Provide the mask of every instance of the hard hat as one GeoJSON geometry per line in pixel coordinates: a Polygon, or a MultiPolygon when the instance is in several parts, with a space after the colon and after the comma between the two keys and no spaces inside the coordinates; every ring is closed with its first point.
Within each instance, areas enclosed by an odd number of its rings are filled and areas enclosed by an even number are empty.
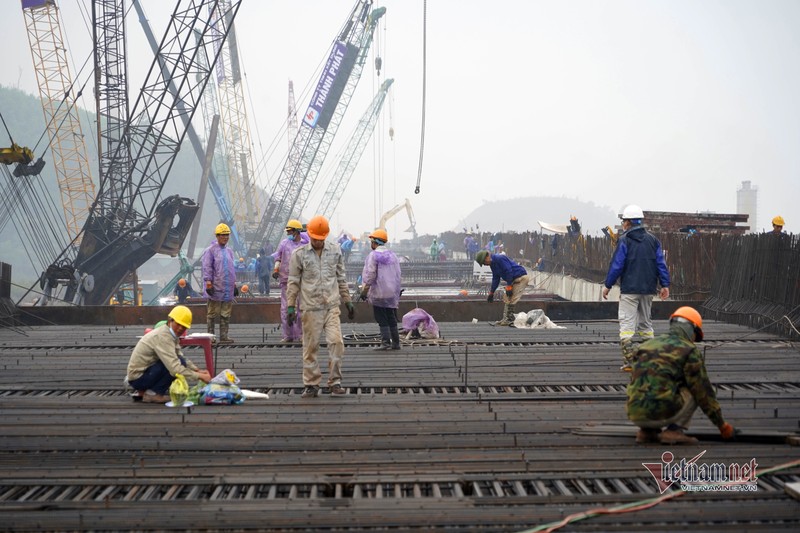
{"type": "Polygon", "coordinates": [[[244,262],[244,258],[242,257],[240,257],[239,260],[239,262],[244,262]]]}
{"type": "Polygon", "coordinates": [[[488,255],[489,257],[489,252],[486,250],[480,250],[475,256],[475,261],[480,265],[484,265],[485,260],[488,255]]]}
{"type": "Polygon", "coordinates": [[[380,228],[373,231],[369,236],[370,239],[378,239],[383,242],[378,244],[385,244],[388,240],[388,236],[387,232],[383,229],[380,228]]]}
{"type": "Polygon", "coordinates": [[[643,219],[644,217],[642,209],[638,205],[630,204],[624,208],[623,213],[619,216],[623,220],[628,220],[643,219]]]}
{"type": "Polygon", "coordinates": [[[249,287],[247,284],[243,284],[241,288],[241,292],[244,293],[250,292],[249,291],[249,287]]]}
{"type": "Polygon", "coordinates": [[[698,311],[691,307],[687,306],[684,306],[677,309],[670,317],[671,320],[678,318],[683,319],[691,323],[694,327],[697,341],[703,341],[702,318],[698,311]]]}
{"type": "Polygon", "coordinates": [[[785,222],[782,216],[778,215],[772,219],[772,224],[778,226],[784,226],[785,222]]]}
{"type": "Polygon", "coordinates": [[[288,230],[293,229],[291,230],[296,230],[301,231],[303,228],[302,224],[299,220],[293,219],[292,219],[288,221],[285,229],[288,230]]]}
{"type": "Polygon", "coordinates": [[[185,287],[186,285],[186,280],[182,278],[178,280],[178,285],[181,287],[185,287]]]}
{"type": "Polygon", "coordinates": [[[228,225],[224,223],[221,223],[216,226],[215,231],[215,235],[230,235],[231,231],[228,225]]]}
{"type": "Polygon", "coordinates": [[[190,329],[192,322],[192,315],[191,310],[187,307],[182,305],[178,305],[173,308],[170,312],[168,316],[170,318],[180,325],[184,326],[185,328],[190,329]]]}
{"type": "Polygon", "coordinates": [[[330,230],[328,221],[323,215],[317,215],[310,219],[307,225],[307,231],[310,237],[319,240],[324,240],[328,235],[330,230]]]}

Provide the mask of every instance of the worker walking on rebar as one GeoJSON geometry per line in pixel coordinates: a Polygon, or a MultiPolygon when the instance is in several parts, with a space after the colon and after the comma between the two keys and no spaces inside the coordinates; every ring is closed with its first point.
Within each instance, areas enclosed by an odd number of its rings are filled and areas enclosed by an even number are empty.
{"type": "Polygon", "coordinates": [[[187,306],[177,305],[170,311],[166,323],[145,334],[137,343],[130,357],[127,369],[126,380],[128,386],[136,390],[133,400],[148,403],[165,403],[170,401],[168,390],[176,374],[181,374],[188,380],[210,381],[211,377],[207,370],[201,370],[192,362],[184,357],[180,345],[180,337],[192,326],[192,312],[187,306]]]}
{"type": "Polygon", "coordinates": [[[340,248],[336,243],[326,241],[329,231],[329,225],[325,216],[315,216],[309,222],[307,227],[310,243],[299,247],[290,257],[287,293],[288,312],[287,319],[291,325],[298,318],[297,306],[302,299],[303,345],[303,370],[302,375],[304,387],[303,398],[312,398],[318,396],[322,374],[317,358],[323,332],[327,343],[329,355],[329,373],[327,383],[331,395],[342,395],[346,392],[341,384],[344,347],[340,322],[340,302],[344,302],[347,308],[349,320],[354,318],[354,310],[345,276],[345,266],[340,248]]]}
{"type": "Polygon", "coordinates": [[[481,250],[475,256],[475,261],[480,265],[489,265],[493,275],[489,293],[487,298],[487,302],[493,302],[494,294],[498,287],[501,279],[506,283],[503,299],[504,303],[503,318],[493,324],[497,326],[513,326],[515,318],[515,308],[529,282],[530,278],[525,268],[513,261],[505,255],[499,254],[491,254],[486,250],[481,250]]]}
{"type": "MultiPolygon", "coordinates": [[[[302,245],[310,242],[300,220],[291,219],[285,227],[287,237],[281,241],[276,251],[271,255],[275,260],[272,278],[278,280],[281,290],[281,307],[280,314],[282,330],[282,337],[281,342],[300,342],[302,338],[301,313],[291,325],[287,318],[288,313],[287,292],[290,258],[293,252],[302,245]]],[[[296,306],[299,314],[299,301],[296,306]]]]}
{"type": "Polygon", "coordinates": [[[659,294],[662,300],[666,300],[669,296],[670,277],[664,257],[660,241],[643,227],[644,216],[641,207],[634,205],[627,205],[621,215],[623,233],[619,236],[618,243],[612,258],[602,293],[603,299],[607,299],[610,289],[620,279],[620,297],[618,310],[620,346],[623,358],[623,364],[620,369],[624,371],[630,371],[630,359],[636,351],[634,335],[645,341],[654,337],[651,314],[652,301],[660,282],[661,288],[659,294]]]}
{"type": "Polygon", "coordinates": [[[631,360],[632,368],[631,382],[627,388],[627,413],[630,420],[640,428],[636,437],[636,443],[654,443],[671,444],[694,443],[698,440],[684,433],[695,410],[699,406],[725,439],[734,438],[734,427],[725,422],[712,385],[708,377],[703,356],[694,343],[703,340],[702,318],[694,308],[686,306],[678,309],[671,315],[669,332],[641,344],[631,360]]]}
{"type": "Polygon", "coordinates": [[[271,255],[267,254],[265,249],[262,248],[258,256],[255,267],[255,271],[259,284],[259,291],[262,296],[269,296],[270,292],[270,278],[275,264],[275,260],[271,255]]]}
{"type": "Polygon", "coordinates": [[[396,255],[384,246],[388,241],[388,233],[383,229],[377,229],[369,235],[372,250],[366,258],[362,274],[362,286],[360,294],[360,300],[368,300],[373,307],[374,316],[380,328],[381,344],[376,350],[383,351],[391,349],[400,351],[400,339],[397,323],[397,312],[401,290],[401,271],[399,261],[396,255]]]}
{"type": "Polygon", "coordinates": [[[229,344],[235,342],[229,335],[229,327],[236,284],[235,259],[233,250],[227,246],[231,232],[229,227],[223,223],[219,223],[215,230],[216,241],[203,251],[202,258],[202,271],[207,299],[207,332],[215,334],[215,323],[218,316],[220,321],[220,343],[229,344]]]}

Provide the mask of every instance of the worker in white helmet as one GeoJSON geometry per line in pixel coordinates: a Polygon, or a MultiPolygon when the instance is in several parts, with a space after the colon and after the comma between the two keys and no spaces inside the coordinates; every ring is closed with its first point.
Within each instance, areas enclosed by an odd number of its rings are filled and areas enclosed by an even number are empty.
{"type": "Polygon", "coordinates": [[[621,215],[623,232],[620,236],[604,283],[603,298],[607,299],[610,289],[620,279],[620,297],[618,315],[620,326],[620,343],[623,359],[621,370],[631,372],[632,357],[636,354],[637,347],[634,341],[634,335],[638,335],[640,340],[645,341],[654,337],[651,314],[652,297],[658,292],[662,300],[669,298],[670,277],[660,241],[643,227],[644,214],[639,206],[631,204],[626,207],[621,215]]]}

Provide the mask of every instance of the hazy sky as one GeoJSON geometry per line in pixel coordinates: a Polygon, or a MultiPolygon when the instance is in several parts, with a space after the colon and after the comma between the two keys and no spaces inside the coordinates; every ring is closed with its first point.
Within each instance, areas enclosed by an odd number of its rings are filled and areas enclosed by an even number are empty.
{"type": "MultiPolygon", "coordinates": [[[[383,212],[408,197],[412,202],[420,234],[452,230],[464,216],[485,201],[532,195],[570,197],[606,206],[618,213],[626,203],[638,203],[644,210],[736,212],[736,191],[746,179],[759,188],[758,229],[767,227],[773,215],[782,213],[792,233],[800,227],[800,108],[800,3],[795,0],[541,1],[430,0],[427,4],[427,112],[421,194],[414,195],[420,151],[423,21],[423,0],[382,0],[374,4],[388,8],[372,49],[384,59],[380,78],[369,62],[326,162],[329,168],[385,77],[396,79],[372,143],[368,146],[333,219],[335,232],[343,228],[355,234],[372,228],[383,212]]],[[[274,146],[259,180],[262,185],[278,176],[286,150],[285,122],[288,78],[294,80],[298,111],[303,114],[310,98],[304,88],[317,82],[315,73],[355,1],[351,0],[244,0],[236,24],[249,93],[249,117],[258,160],[274,146]]],[[[35,81],[20,8],[8,10],[0,22],[5,56],[0,83],[34,92],[35,81]]],[[[82,13],[89,12],[88,0],[60,0],[75,75],[90,53],[91,35],[82,13]]],[[[153,57],[134,15],[128,24],[132,87],[139,85],[153,57]]],[[[169,11],[164,0],[142,1],[157,34],[163,31],[169,11]]],[[[389,231],[406,230],[407,218],[401,213],[389,231]]],[[[313,216],[320,194],[312,195],[305,217],[313,216]]],[[[483,229],[500,229],[503,221],[481,224],[483,229]]],[[[325,168],[315,187],[325,190],[325,168]]],[[[83,105],[94,106],[90,96],[83,105]]]]}

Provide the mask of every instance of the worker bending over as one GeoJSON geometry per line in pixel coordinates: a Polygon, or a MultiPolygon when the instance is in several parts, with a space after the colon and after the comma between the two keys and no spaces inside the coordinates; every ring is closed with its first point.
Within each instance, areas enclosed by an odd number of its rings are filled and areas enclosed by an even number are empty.
{"type": "Polygon", "coordinates": [[[670,444],[695,443],[698,439],[683,434],[698,404],[708,418],[719,430],[724,439],[734,438],[734,428],[724,420],[712,385],[708,377],[703,356],[694,343],[703,339],[702,318],[693,307],[684,306],[676,310],[671,316],[669,332],[642,343],[631,361],[632,367],[631,383],[627,386],[627,413],[630,420],[640,428],[636,437],[636,443],[657,443],[670,444]]]}
{"type": "Polygon", "coordinates": [[[186,306],[178,305],[171,310],[166,323],[145,334],[137,343],[132,353],[128,364],[126,380],[129,386],[136,390],[135,400],[150,403],[165,403],[170,401],[168,390],[176,374],[181,374],[188,380],[210,381],[211,377],[207,370],[201,370],[193,363],[183,356],[179,339],[192,326],[192,311],[186,306]]]}
{"type": "Polygon", "coordinates": [[[513,326],[515,309],[516,304],[520,299],[530,279],[525,268],[516,263],[505,255],[499,254],[491,254],[486,250],[481,250],[475,256],[475,261],[480,265],[489,265],[493,275],[490,291],[487,298],[488,303],[494,300],[494,293],[498,287],[501,279],[506,282],[504,297],[504,305],[503,318],[494,324],[498,326],[513,326]]]}

